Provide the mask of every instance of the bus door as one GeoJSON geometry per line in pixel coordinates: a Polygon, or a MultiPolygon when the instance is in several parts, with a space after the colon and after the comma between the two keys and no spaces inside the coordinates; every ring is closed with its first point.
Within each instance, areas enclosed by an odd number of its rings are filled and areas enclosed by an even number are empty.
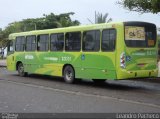
{"type": "Polygon", "coordinates": [[[37,55],[36,53],[37,57],[37,64],[38,62],[36,73],[41,74],[46,74],[46,75],[50,74],[48,70],[49,70],[48,65],[49,65],[51,61],[50,62],[50,58],[49,55],[50,57],[49,48],[49,35],[47,34],[41,34],[37,36],[37,55]]]}
{"type": "Polygon", "coordinates": [[[24,59],[25,65],[25,71],[28,72],[35,73],[35,69],[36,70],[38,66],[37,67],[38,63],[38,62],[37,58],[38,60],[36,51],[37,49],[36,40],[36,36],[27,36],[26,39],[26,43],[25,47],[26,45],[25,52],[26,50],[24,58],[25,60],[24,59]]]}
{"type": "Polygon", "coordinates": [[[114,69],[115,71],[115,51],[114,53],[115,45],[116,33],[114,29],[110,29],[108,30],[103,30],[102,35],[102,43],[100,46],[100,32],[99,30],[91,31],[84,32],[83,37],[83,51],[81,57],[82,63],[82,67],[81,69],[83,73],[82,77],[86,77],[89,79],[100,79],[113,78],[115,77],[114,69]],[[114,74],[112,74],[112,71],[113,71],[114,74]],[[100,48],[101,45],[102,48],[100,48]],[[109,73],[110,71],[111,73],[109,73]],[[102,52],[101,50],[102,49],[102,52]]]}

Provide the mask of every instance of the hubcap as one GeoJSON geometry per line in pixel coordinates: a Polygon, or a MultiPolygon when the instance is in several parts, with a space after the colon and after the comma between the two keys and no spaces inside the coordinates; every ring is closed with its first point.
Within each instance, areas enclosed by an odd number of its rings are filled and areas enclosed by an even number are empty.
{"type": "Polygon", "coordinates": [[[68,80],[72,80],[73,76],[72,72],[68,70],[66,73],[66,79],[68,80]]]}
{"type": "Polygon", "coordinates": [[[19,68],[19,73],[23,73],[24,71],[24,69],[23,65],[20,65],[19,68]]]}

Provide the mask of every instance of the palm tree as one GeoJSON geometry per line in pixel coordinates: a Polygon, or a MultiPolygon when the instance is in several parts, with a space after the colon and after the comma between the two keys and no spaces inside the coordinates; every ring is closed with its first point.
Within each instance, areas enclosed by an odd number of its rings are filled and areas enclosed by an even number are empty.
{"type": "Polygon", "coordinates": [[[107,13],[106,12],[103,16],[103,14],[98,12],[97,14],[95,11],[95,23],[107,23],[112,21],[112,18],[108,18],[109,14],[107,13]]]}

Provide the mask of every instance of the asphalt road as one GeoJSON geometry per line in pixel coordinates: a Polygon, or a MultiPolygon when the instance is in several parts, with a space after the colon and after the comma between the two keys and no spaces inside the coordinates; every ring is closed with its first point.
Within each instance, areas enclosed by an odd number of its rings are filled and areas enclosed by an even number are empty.
{"type": "Polygon", "coordinates": [[[93,113],[128,112],[128,113],[133,112],[143,113],[144,112],[160,112],[160,83],[155,82],[135,81],[108,81],[102,85],[96,85],[91,81],[82,81],[75,84],[68,84],[64,83],[63,79],[61,78],[47,76],[35,75],[29,75],[29,77],[19,77],[16,72],[8,72],[4,67],[0,69],[0,112],[23,112],[27,113],[31,112],[35,112],[42,113],[40,112],[63,113],[77,112],[80,113],[93,113]]]}

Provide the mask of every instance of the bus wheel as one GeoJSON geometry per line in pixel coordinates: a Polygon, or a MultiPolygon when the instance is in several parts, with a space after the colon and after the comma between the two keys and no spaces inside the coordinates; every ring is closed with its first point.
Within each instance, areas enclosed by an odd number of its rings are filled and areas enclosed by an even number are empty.
{"type": "Polygon", "coordinates": [[[64,69],[63,75],[64,77],[65,82],[71,84],[75,82],[75,73],[73,68],[69,65],[67,65],[64,69]]]}
{"type": "Polygon", "coordinates": [[[92,79],[95,84],[101,84],[105,83],[106,79],[92,79]]]}
{"type": "Polygon", "coordinates": [[[19,76],[23,76],[21,77],[27,76],[27,72],[24,72],[24,67],[22,63],[19,63],[18,66],[18,72],[19,76]]]}

